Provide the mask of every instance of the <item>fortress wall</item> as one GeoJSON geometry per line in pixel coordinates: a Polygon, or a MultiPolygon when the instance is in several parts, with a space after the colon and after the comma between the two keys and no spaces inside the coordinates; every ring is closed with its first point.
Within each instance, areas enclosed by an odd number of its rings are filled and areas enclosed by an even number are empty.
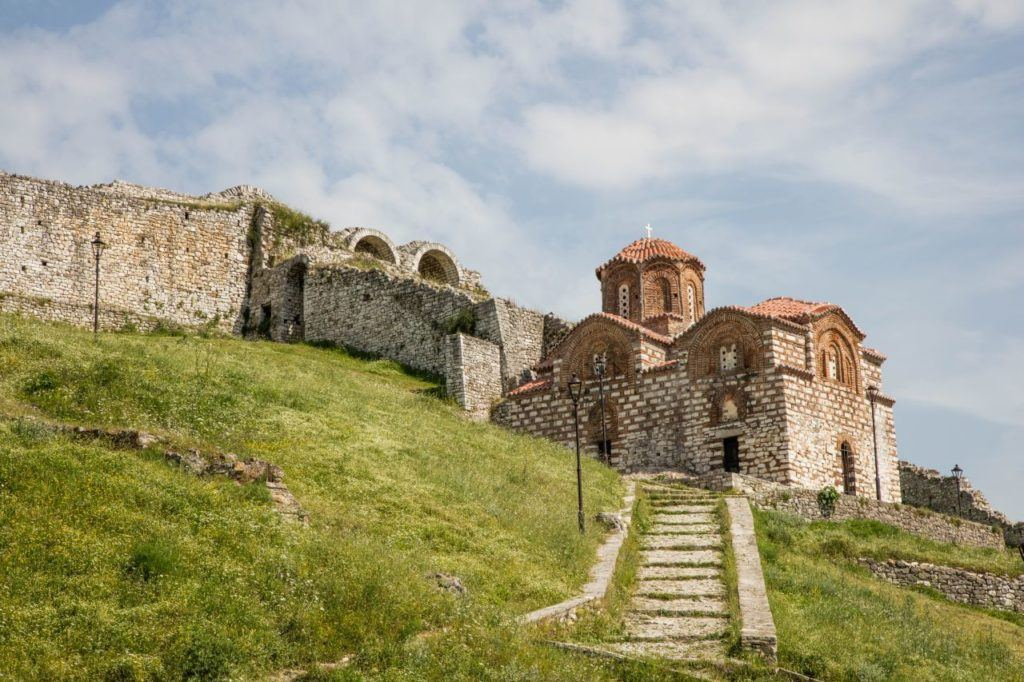
{"type": "Polygon", "coordinates": [[[0,173],[0,240],[4,245],[0,271],[0,308],[83,325],[92,324],[94,262],[90,243],[97,229],[109,245],[101,260],[100,295],[103,328],[116,328],[128,323],[148,329],[159,319],[185,325],[215,324],[224,331],[240,331],[250,252],[248,240],[254,205],[236,200],[204,200],[121,183],[91,188],[0,173]]]}
{"type": "Polygon", "coordinates": [[[448,395],[454,397],[459,404],[476,418],[486,420],[490,413],[491,406],[502,394],[501,366],[499,346],[486,340],[462,334],[453,334],[445,337],[445,382],[448,395]]]}
{"type": "Polygon", "coordinates": [[[1011,546],[1024,546],[1024,522],[1014,524],[1003,514],[993,508],[981,491],[975,489],[967,479],[963,478],[960,483],[960,502],[958,507],[956,480],[951,476],[944,476],[936,470],[921,467],[903,461],[899,463],[899,472],[903,494],[903,501],[907,504],[928,509],[953,516],[958,516],[987,525],[996,525],[1002,528],[1006,543],[1011,546]]]}
{"type": "Polygon", "coordinates": [[[483,302],[477,305],[474,312],[476,319],[475,334],[500,346],[501,372],[506,390],[516,384],[523,373],[543,359],[545,316],[535,311],[523,308],[508,300],[495,298],[483,302]]]}
{"type": "Polygon", "coordinates": [[[305,337],[307,341],[330,341],[360,351],[381,355],[416,369],[443,375],[445,371],[444,337],[448,334],[449,321],[460,312],[473,309],[475,303],[468,294],[455,289],[406,278],[396,278],[376,269],[367,271],[341,266],[312,266],[306,276],[304,301],[305,317],[305,337]]]}

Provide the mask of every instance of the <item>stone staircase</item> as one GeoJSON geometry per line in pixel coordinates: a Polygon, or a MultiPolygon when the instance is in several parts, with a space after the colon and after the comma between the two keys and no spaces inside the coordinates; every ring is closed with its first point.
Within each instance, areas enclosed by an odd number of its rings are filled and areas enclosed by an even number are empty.
{"type": "Polygon", "coordinates": [[[644,483],[644,488],[652,506],[652,524],[641,537],[641,555],[635,592],[625,617],[625,637],[606,647],[621,654],[656,657],[675,660],[721,661],[726,657],[724,638],[729,625],[729,616],[723,575],[723,540],[720,530],[719,498],[715,494],[697,489],[644,483]]]}

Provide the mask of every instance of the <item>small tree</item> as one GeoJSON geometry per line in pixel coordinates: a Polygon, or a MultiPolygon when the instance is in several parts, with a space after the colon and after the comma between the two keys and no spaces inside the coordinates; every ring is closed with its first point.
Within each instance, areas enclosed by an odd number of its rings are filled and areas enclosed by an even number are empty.
{"type": "Polygon", "coordinates": [[[826,486],[817,494],[817,502],[822,516],[827,519],[831,517],[835,510],[835,505],[839,498],[839,494],[833,486],[826,486]]]}

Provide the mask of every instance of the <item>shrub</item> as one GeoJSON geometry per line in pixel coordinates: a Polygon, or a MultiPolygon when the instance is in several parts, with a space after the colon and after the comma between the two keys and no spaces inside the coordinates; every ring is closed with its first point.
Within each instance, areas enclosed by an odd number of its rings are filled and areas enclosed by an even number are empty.
{"type": "Polygon", "coordinates": [[[442,328],[446,334],[453,334],[457,333],[472,334],[475,328],[476,319],[474,311],[470,308],[465,308],[460,311],[446,320],[442,328]]]}
{"type": "Polygon", "coordinates": [[[178,554],[177,548],[163,539],[156,538],[139,543],[135,546],[125,568],[127,574],[140,579],[145,582],[171,574],[176,567],[178,554]]]}
{"type": "Polygon", "coordinates": [[[817,494],[817,502],[821,513],[824,518],[831,518],[835,510],[835,505],[839,498],[839,494],[833,486],[826,486],[817,494]]]}

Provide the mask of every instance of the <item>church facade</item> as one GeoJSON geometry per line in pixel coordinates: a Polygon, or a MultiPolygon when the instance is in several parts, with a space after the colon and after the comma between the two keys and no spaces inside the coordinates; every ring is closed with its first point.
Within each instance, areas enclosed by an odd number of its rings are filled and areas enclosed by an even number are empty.
{"type": "Polygon", "coordinates": [[[789,485],[818,489],[830,484],[843,493],[897,502],[901,499],[892,399],[881,392],[883,355],[863,345],[866,336],[839,305],[776,297],[749,307],[729,306],[704,311],[704,263],[669,241],[647,237],[633,242],[596,270],[601,289],[601,310],[578,323],[492,412],[493,420],[505,426],[574,446],[573,406],[566,387],[574,374],[583,382],[586,392],[579,405],[581,447],[623,471],[671,469],[701,475],[725,470],[789,485]],[[594,372],[597,357],[604,359],[603,381],[594,372]]]}

